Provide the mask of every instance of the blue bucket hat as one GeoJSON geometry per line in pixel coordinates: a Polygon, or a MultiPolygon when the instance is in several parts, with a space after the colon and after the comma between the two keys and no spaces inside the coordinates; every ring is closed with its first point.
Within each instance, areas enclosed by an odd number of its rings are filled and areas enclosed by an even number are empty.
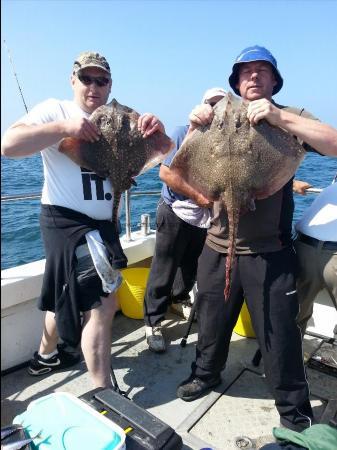
{"type": "Polygon", "coordinates": [[[280,91],[283,85],[283,80],[277,68],[277,62],[273,55],[264,47],[256,45],[254,46],[248,47],[243,50],[236,59],[232,69],[232,73],[229,78],[229,83],[234,92],[238,95],[240,95],[239,91],[236,87],[238,80],[238,70],[240,64],[255,61],[265,61],[271,64],[275,78],[277,83],[274,87],[273,92],[273,96],[280,91]]]}

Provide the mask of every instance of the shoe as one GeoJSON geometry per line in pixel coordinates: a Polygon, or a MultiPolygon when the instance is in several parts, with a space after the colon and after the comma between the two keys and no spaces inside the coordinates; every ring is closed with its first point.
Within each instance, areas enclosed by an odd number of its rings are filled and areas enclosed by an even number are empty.
{"type": "Polygon", "coordinates": [[[286,419],[286,418],[281,417],[280,420],[280,428],[286,428],[300,433],[306,429],[310,427],[316,423],[315,419],[308,417],[302,416],[298,416],[291,421],[286,419]]]}
{"type": "Polygon", "coordinates": [[[44,375],[50,372],[58,370],[67,368],[76,364],[80,361],[80,354],[76,353],[70,353],[65,351],[58,345],[58,353],[52,357],[48,359],[44,359],[35,351],[34,356],[29,363],[28,372],[31,376],[37,376],[44,375]]]}
{"type": "Polygon", "coordinates": [[[185,401],[192,401],[196,399],[211,388],[216,386],[221,383],[221,378],[219,375],[203,380],[196,376],[192,374],[188,379],[182,382],[179,386],[177,390],[177,397],[185,401]]]}
{"type": "Polygon", "coordinates": [[[166,351],[166,346],[164,338],[163,338],[161,325],[157,325],[159,326],[149,327],[151,326],[146,326],[146,339],[150,350],[156,353],[162,353],[166,351]]]}

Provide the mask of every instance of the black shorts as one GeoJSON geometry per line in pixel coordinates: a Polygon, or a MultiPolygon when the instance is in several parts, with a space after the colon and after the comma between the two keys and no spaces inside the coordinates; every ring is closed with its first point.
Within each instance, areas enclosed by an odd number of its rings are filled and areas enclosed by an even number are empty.
{"type": "Polygon", "coordinates": [[[100,297],[105,297],[109,295],[103,291],[101,278],[99,276],[96,270],[87,245],[86,243],[76,249],[75,254],[77,258],[77,262],[75,270],[80,293],[80,303],[79,307],[80,311],[87,311],[95,308],[101,305],[100,297]]]}

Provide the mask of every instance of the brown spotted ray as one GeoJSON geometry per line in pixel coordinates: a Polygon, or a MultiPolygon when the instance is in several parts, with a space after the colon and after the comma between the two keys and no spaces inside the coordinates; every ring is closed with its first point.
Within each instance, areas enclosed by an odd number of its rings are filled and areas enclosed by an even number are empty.
{"type": "Polygon", "coordinates": [[[176,172],[189,184],[212,201],[221,200],[226,208],[228,219],[228,237],[229,243],[226,261],[226,271],[225,300],[229,298],[231,274],[236,250],[236,241],[239,217],[247,211],[255,209],[254,200],[267,198],[282,188],[291,178],[305,155],[305,151],[295,138],[285,131],[277,127],[272,126],[265,120],[261,120],[258,125],[251,126],[247,118],[247,103],[229,93],[214,106],[214,117],[211,124],[197,128],[185,141],[176,154],[171,164],[170,169],[176,172]]]}
{"type": "Polygon", "coordinates": [[[65,154],[77,164],[96,173],[100,177],[110,179],[113,190],[113,202],[112,221],[117,225],[118,208],[122,192],[130,188],[133,183],[133,178],[160,163],[174,146],[173,141],[163,133],[158,131],[146,138],[143,138],[137,127],[139,114],[132,109],[118,103],[114,98],[110,103],[97,108],[89,118],[98,128],[102,132],[99,141],[93,143],[70,137],[62,140],[59,147],[59,151],[65,154]]]}

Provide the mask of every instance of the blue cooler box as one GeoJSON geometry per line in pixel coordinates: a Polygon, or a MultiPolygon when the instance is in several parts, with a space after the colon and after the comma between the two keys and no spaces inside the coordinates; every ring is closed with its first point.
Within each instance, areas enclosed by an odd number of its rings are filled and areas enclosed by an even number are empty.
{"type": "Polygon", "coordinates": [[[25,412],[15,417],[13,423],[22,424],[27,432],[32,437],[38,435],[34,440],[34,445],[40,450],[125,450],[125,432],[117,425],[100,414],[78,398],[68,393],[59,392],[51,394],[31,402],[25,412]]]}

